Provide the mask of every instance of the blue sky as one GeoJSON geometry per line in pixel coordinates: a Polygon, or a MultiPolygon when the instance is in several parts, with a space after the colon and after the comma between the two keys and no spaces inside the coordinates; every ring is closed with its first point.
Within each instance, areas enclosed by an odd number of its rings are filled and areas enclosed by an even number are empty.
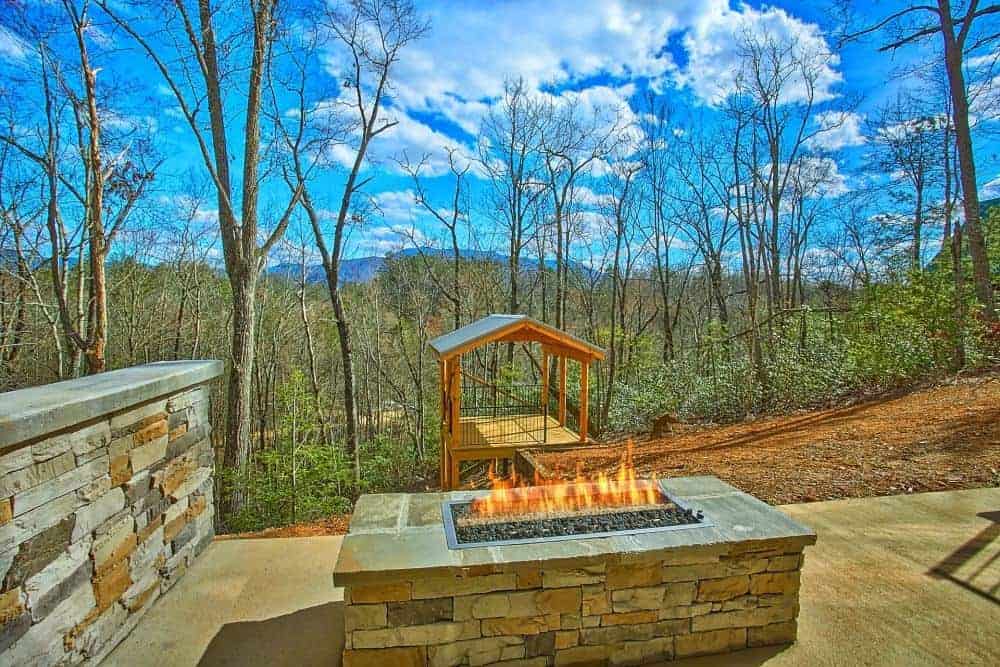
{"type": "MultiPolygon", "coordinates": [[[[457,147],[471,156],[479,120],[502,91],[505,78],[522,77],[530,88],[558,97],[575,94],[595,103],[617,107],[626,115],[638,113],[640,96],[650,87],[668,99],[676,109],[711,121],[713,104],[725,95],[737,58],[731,36],[743,30],[764,31],[803,43],[830,46],[832,3],[740,3],[723,0],[676,0],[669,2],[630,2],[623,0],[468,2],[419,0],[418,7],[431,20],[430,34],[407,49],[398,67],[388,113],[400,123],[374,143],[365,173],[374,177],[366,192],[382,211],[363,227],[352,231],[347,256],[382,254],[406,243],[398,232],[404,228],[430,240],[440,236],[432,221],[413,207],[411,181],[398,168],[393,158],[405,153],[412,158],[429,155],[428,192],[444,205],[449,187],[443,156],[445,147],[457,147]]],[[[937,42],[904,49],[893,56],[876,53],[877,40],[849,44],[820,76],[821,112],[851,107],[852,114],[841,128],[824,136],[822,148],[830,151],[844,189],[865,178],[864,123],[902,87],[915,85],[892,75],[910,64],[925,59],[937,42]]],[[[142,120],[155,126],[158,144],[170,157],[164,166],[171,176],[158,179],[158,197],[165,202],[185,198],[189,172],[205,176],[187,128],[153,68],[134,55],[125,55],[133,74],[145,82],[142,120]]],[[[980,182],[986,193],[1000,193],[1000,165],[996,135],[985,131],[977,140],[980,182]]],[[[0,31],[0,67],[17,67],[24,57],[16,37],[6,28],[0,31]]],[[[314,187],[318,199],[333,203],[339,198],[343,173],[334,167],[314,187]]],[[[487,219],[473,211],[473,228],[480,245],[496,244],[487,219]]],[[[861,18],[885,15],[895,3],[858,3],[861,18]]],[[[95,48],[116,52],[123,45],[94,29],[95,48]]],[[[317,76],[335,78],[338,56],[330,52],[317,76]]],[[[211,223],[214,203],[204,203],[204,222],[211,223]]],[[[483,184],[473,179],[471,186],[474,201],[483,184]]],[[[283,193],[270,191],[276,209],[283,193]]],[[[307,238],[297,225],[290,238],[307,238]]],[[[230,102],[238,102],[239,91],[232,92],[230,102]]]]}

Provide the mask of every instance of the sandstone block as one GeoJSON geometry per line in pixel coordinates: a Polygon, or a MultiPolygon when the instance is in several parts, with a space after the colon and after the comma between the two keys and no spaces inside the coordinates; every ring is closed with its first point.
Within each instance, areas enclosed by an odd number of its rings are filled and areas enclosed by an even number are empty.
{"type": "Polygon", "coordinates": [[[194,492],[199,490],[203,485],[209,484],[212,477],[212,469],[207,467],[202,467],[189,474],[181,484],[171,492],[165,494],[173,500],[178,500],[189,495],[194,492]]]}
{"type": "Polygon", "coordinates": [[[11,498],[5,498],[0,501],[0,527],[11,522],[13,518],[13,514],[11,498]]]}
{"type": "Polygon", "coordinates": [[[13,665],[28,665],[59,664],[63,662],[69,662],[64,641],[64,636],[92,612],[95,606],[94,592],[92,586],[81,586],[44,618],[30,627],[8,650],[4,655],[4,659],[13,665]]]}
{"type": "Polygon", "coordinates": [[[449,622],[424,625],[370,630],[355,630],[352,634],[352,641],[354,649],[373,648],[382,648],[402,646],[422,646],[459,641],[465,639],[471,639],[480,637],[480,621],[466,621],[464,622],[449,622]]]}
{"type": "Polygon", "coordinates": [[[612,647],[602,646],[585,646],[582,645],[556,651],[555,663],[556,667],[564,665],[586,665],[591,664],[598,665],[607,663],[613,650],[612,647]]]}
{"type": "Polygon", "coordinates": [[[76,514],[76,522],[71,540],[75,541],[85,535],[89,534],[110,518],[123,509],[125,505],[125,497],[122,489],[117,487],[112,489],[93,502],[80,508],[76,514]]]}
{"type": "Polygon", "coordinates": [[[92,550],[92,555],[96,569],[100,571],[110,563],[123,559],[129,555],[136,545],[136,534],[134,528],[134,518],[129,514],[124,514],[106,533],[95,539],[92,550]]]}
{"type": "Polygon", "coordinates": [[[761,626],[794,618],[798,608],[794,606],[787,606],[764,607],[746,610],[713,613],[692,618],[692,632],[698,632],[728,628],[733,628],[753,626],[761,626]]]}
{"type": "Polygon", "coordinates": [[[653,610],[661,608],[665,590],[664,586],[619,589],[612,591],[612,606],[615,613],[621,613],[645,610],[653,610]]]}
{"type": "Polygon", "coordinates": [[[777,556],[768,559],[767,572],[779,572],[796,570],[800,568],[802,558],[800,554],[787,555],[777,556]]]}
{"type": "Polygon", "coordinates": [[[743,575],[716,579],[701,580],[698,584],[697,600],[701,602],[708,601],[720,601],[729,600],[746,594],[750,586],[750,576],[743,575]]]}
{"type": "Polygon", "coordinates": [[[118,486],[124,484],[130,480],[133,476],[130,457],[126,454],[122,454],[110,460],[110,466],[111,486],[118,486]]]}
{"type": "Polygon", "coordinates": [[[554,588],[576,586],[599,583],[603,582],[606,569],[606,565],[603,561],[594,564],[568,569],[542,569],[542,584],[544,588],[554,588]]]}
{"type": "Polygon", "coordinates": [[[22,590],[18,587],[0,594],[0,626],[6,625],[23,613],[25,608],[22,590]]]}
{"type": "Polygon", "coordinates": [[[643,610],[621,613],[608,614],[600,616],[600,626],[608,626],[630,624],[652,623],[659,619],[657,610],[643,610]]]}
{"type": "Polygon", "coordinates": [[[709,613],[712,611],[712,603],[699,603],[661,608],[657,614],[661,620],[671,619],[688,618],[709,613]]]}
{"type": "Polygon", "coordinates": [[[590,616],[608,614],[612,612],[611,599],[610,593],[603,585],[597,584],[595,585],[587,585],[582,587],[582,611],[583,615],[590,616]]]}
{"type": "Polygon", "coordinates": [[[454,599],[454,620],[462,620],[504,617],[510,613],[511,601],[508,593],[492,593],[476,596],[461,596],[454,599]]]}
{"type": "Polygon", "coordinates": [[[207,387],[203,386],[199,386],[171,397],[167,401],[165,406],[167,413],[175,413],[201,403],[207,403],[209,396],[207,387]]]}
{"type": "Polygon", "coordinates": [[[752,575],[750,583],[750,592],[755,595],[796,593],[799,589],[799,571],[791,571],[789,572],[777,572],[752,575]]]}
{"type": "Polygon", "coordinates": [[[609,565],[607,569],[606,586],[611,589],[656,586],[662,582],[662,568],[658,561],[642,564],[622,563],[609,565]]]}
{"type": "Polygon", "coordinates": [[[353,649],[345,650],[343,654],[343,667],[387,667],[391,666],[408,667],[423,667],[427,664],[426,659],[426,648],[422,646],[412,647],[380,648],[372,649],[353,649]]]}
{"type": "Polygon", "coordinates": [[[383,603],[379,604],[362,605],[354,604],[344,606],[344,623],[345,631],[350,632],[357,629],[372,629],[386,627],[387,623],[387,611],[386,604],[383,603]]]}
{"type": "Polygon", "coordinates": [[[355,585],[345,590],[345,600],[353,604],[364,603],[405,601],[411,599],[412,584],[408,582],[396,582],[387,584],[355,585]]]}
{"type": "Polygon", "coordinates": [[[503,635],[530,635],[560,629],[561,619],[559,615],[550,614],[527,617],[516,617],[483,619],[481,628],[482,636],[487,637],[503,635]]]}
{"type": "Polygon", "coordinates": [[[435,577],[419,578],[413,582],[412,595],[413,599],[434,598],[485,593],[503,590],[512,590],[516,588],[516,575],[512,573],[500,573],[481,576],[459,577],[435,577]]]}
{"type": "Polygon", "coordinates": [[[137,472],[149,467],[165,458],[167,446],[167,438],[165,434],[159,438],[148,442],[142,445],[138,445],[129,451],[130,464],[133,471],[137,472]]]}
{"type": "Polygon", "coordinates": [[[623,666],[644,665],[672,660],[674,652],[674,640],[670,637],[658,637],[643,641],[633,641],[616,647],[610,656],[610,666],[623,666]]]}
{"type": "Polygon", "coordinates": [[[15,495],[61,475],[77,467],[73,451],[67,451],[54,457],[38,463],[34,463],[23,468],[0,477],[0,497],[15,495]]]}
{"type": "Polygon", "coordinates": [[[87,555],[91,545],[86,541],[82,541],[69,546],[51,563],[42,570],[25,581],[24,588],[33,619],[37,622],[49,614],[81,586],[89,586],[92,572],[92,566],[87,555]]]}
{"type": "Polygon", "coordinates": [[[555,654],[555,631],[548,631],[525,637],[523,654],[525,658],[531,658],[541,656],[550,656],[555,654]]]}
{"type": "Polygon", "coordinates": [[[59,497],[65,495],[82,487],[107,472],[109,463],[107,457],[100,457],[88,463],[53,477],[14,496],[13,501],[13,513],[15,517],[42,506],[59,497]]]}
{"type": "Polygon", "coordinates": [[[476,665],[494,664],[504,660],[520,658],[524,656],[524,639],[520,637],[505,637],[501,636],[458,641],[449,644],[428,647],[428,665],[439,666],[456,667],[463,664],[476,665]]]}
{"type": "Polygon", "coordinates": [[[562,649],[571,647],[579,644],[580,630],[560,630],[555,632],[555,649],[562,649]]]}
{"type": "Polygon", "coordinates": [[[108,568],[101,574],[94,577],[93,584],[94,595],[98,609],[103,612],[122,596],[132,583],[127,561],[121,561],[108,568]]]}
{"type": "Polygon", "coordinates": [[[453,609],[454,603],[452,598],[429,599],[387,603],[387,610],[388,626],[399,626],[422,625],[453,620],[453,609]]]}
{"type": "Polygon", "coordinates": [[[515,571],[517,578],[517,589],[527,589],[542,588],[541,571],[536,568],[520,568],[515,571]]]}
{"type": "Polygon", "coordinates": [[[747,628],[734,628],[707,632],[696,632],[685,635],[680,635],[674,638],[675,650],[675,656],[678,658],[690,656],[728,652],[742,649],[747,646],[747,628]]]}
{"type": "Polygon", "coordinates": [[[3,583],[2,588],[8,590],[22,585],[25,581],[41,572],[62,555],[73,531],[75,523],[75,518],[70,516],[21,543],[16,552],[3,583]]]}
{"type": "Polygon", "coordinates": [[[760,627],[753,627],[748,629],[748,646],[753,647],[783,644],[795,642],[797,633],[797,625],[795,619],[783,622],[771,624],[760,627]]]}

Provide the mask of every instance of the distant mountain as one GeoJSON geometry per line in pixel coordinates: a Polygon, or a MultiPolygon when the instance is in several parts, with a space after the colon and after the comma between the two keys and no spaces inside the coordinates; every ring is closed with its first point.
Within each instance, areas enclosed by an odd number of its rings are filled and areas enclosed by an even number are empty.
{"type": "MultiPolygon", "coordinates": [[[[451,258],[451,250],[427,247],[417,248],[410,247],[386,256],[369,256],[342,260],[340,270],[340,280],[345,283],[367,283],[374,279],[385,266],[388,257],[416,257],[421,253],[430,257],[451,258]]],[[[460,253],[463,259],[506,264],[508,260],[507,256],[491,251],[461,249],[460,253]]],[[[270,275],[281,276],[297,280],[301,275],[302,268],[293,262],[274,265],[269,271],[270,275]]],[[[315,263],[306,266],[306,279],[308,283],[321,283],[325,281],[325,273],[321,264],[315,263]]],[[[536,258],[522,256],[522,264],[526,270],[531,270],[537,262],[536,258]]],[[[573,263],[574,269],[587,272],[591,271],[581,264],[573,263]]],[[[546,260],[546,267],[555,268],[555,259],[546,260]]]]}

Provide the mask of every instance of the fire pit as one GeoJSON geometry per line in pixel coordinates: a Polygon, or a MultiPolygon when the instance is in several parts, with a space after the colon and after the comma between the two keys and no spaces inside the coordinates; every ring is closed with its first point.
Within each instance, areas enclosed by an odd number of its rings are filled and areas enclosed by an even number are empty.
{"type": "Polygon", "coordinates": [[[804,547],[815,542],[815,534],[772,507],[712,477],[640,480],[625,466],[616,477],[524,488],[517,480],[495,480],[491,491],[370,495],[359,498],[334,571],[334,584],[345,587],[345,664],[479,665],[514,660],[527,665],[600,664],[637,664],[795,641],[799,579],[804,547]]]}
{"type": "Polygon", "coordinates": [[[490,472],[492,487],[487,495],[469,500],[448,500],[441,505],[447,544],[451,549],[633,534],[710,525],[702,512],[668,496],[655,477],[650,480],[636,479],[630,447],[616,477],[599,476],[592,481],[579,475],[574,482],[543,483],[537,478],[532,485],[520,485],[516,473],[510,480],[500,479],[490,472]]]}

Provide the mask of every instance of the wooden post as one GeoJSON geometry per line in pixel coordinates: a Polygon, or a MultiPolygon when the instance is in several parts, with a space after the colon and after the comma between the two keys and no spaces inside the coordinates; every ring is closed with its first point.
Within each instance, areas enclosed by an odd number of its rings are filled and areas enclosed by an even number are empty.
{"type": "Polygon", "coordinates": [[[441,359],[439,363],[440,397],[441,405],[440,450],[440,485],[443,490],[449,490],[448,481],[449,463],[448,459],[450,420],[448,393],[447,360],[441,359]]]}
{"type": "Polygon", "coordinates": [[[566,423],[567,401],[566,397],[567,377],[567,358],[564,356],[558,356],[559,376],[558,416],[559,424],[564,427],[566,423]]]}
{"type": "Polygon", "coordinates": [[[451,358],[449,365],[449,387],[451,407],[451,418],[453,426],[449,456],[451,463],[449,477],[449,490],[459,486],[458,463],[454,457],[454,450],[461,446],[463,437],[461,418],[461,356],[451,358]]]}
{"type": "Polygon", "coordinates": [[[589,399],[589,360],[580,361],[581,365],[579,411],[580,442],[584,443],[588,440],[589,399]]]}
{"type": "Polygon", "coordinates": [[[548,404],[549,382],[549,355],[543,350],[541,357],[541,405],[539,406],[543,411],[543,416],[545,413],[545,408],[548,404]]]}

